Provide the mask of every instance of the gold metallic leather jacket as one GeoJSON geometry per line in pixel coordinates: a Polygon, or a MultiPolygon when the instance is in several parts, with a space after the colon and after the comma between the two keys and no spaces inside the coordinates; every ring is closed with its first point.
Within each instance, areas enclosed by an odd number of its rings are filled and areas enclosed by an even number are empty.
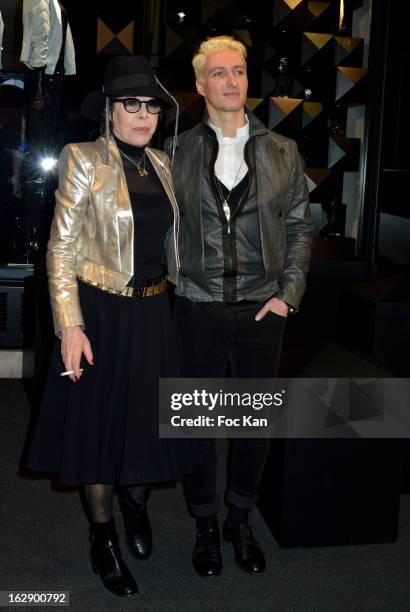
{"type": "MultiPolygon", "coordinates": [[[[84,326],[78,295],[77,275],[81,275],[91,280],[117,290],[123,290],[134,274],[133,265],[134,226],[130,199],[120,154],[113,138],[100,137],[96,141],[65,145],[59,157],[59,185],[55,193],[56,203],[47,254],[47,268],[55,334],[60,337],[62,329],[75,325],[84,326]]],[[[146,152],[166,192],[174,211],[174,222],[166,240],[175,247],[171,250],[176,260],[170,263],[172,268],[179,267],[178,243],[179,213],[172,185],[167,154],[147,147],[146,152]]]]}

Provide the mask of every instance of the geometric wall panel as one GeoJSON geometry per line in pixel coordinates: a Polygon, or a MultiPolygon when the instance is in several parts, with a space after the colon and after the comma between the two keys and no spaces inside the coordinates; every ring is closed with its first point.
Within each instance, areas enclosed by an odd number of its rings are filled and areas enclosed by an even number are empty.
{"type": "Polygon", "coordinates": [[[331,3],[329,2],[313,2],[313,1],[307,3],[307,8],[310,13],[316,18],[317,18],[329,7],[331,3]]]}
{"type": "Polygon", "coordinates": [[[359,167],[360,150],[361,138],[329,137],[328,164],[328,168],[334,169],[337,164],[339,170],[348,171],[358,171],[359,167]]]}
{"type": "Polygon", "coordinates": [[[133,51],[134,31],[134,21],[133,21],[117,34],[117,38],[132,55],[133,51]]]}
{"type": "Polygon", "coordinates": [[[302,4],[303,0],[276,0],[273,6],[274,10],[273,17],[273,25],[276,26],[285,19],[290,16],[295,9],[302,4]]]}
{"type": "Polygon", "coordinates": [[[264,51],[264,60],[262,61],[266,62],[274,57],[276,53],[276,51],[270,44],[266,42],[265,44],[264,51]]]}
{"type": "MultiPolygon", "coordinates": [[[[344,170],[356,171],[360,150],[360,141],[346,138],[348,104],[365,97],[366,71],[362,69],[364,40],[352,35],[352,16],[362,0],[345,0],[345,18],[341,29],[339,22],[341,0],[316,1],[306,0],[274,0],[266,3],[241,0],[202,0],[196,3],[185,0],[167,0],[162,33],[159,73],[181,103],[181,131],[201,120],[204,104],[202,98],[185,97],[183,92],[194,91],[194,81],[190,60],[194,51],[205,37],[228,34],[241,41],[248,50],[249,89],[246,104],[268,128],[296,140],[303,158],[312,201],[326,206],[337,197],[340,201],[344,170]],[[178,23],[177,14],[181,10],[188,14],[183,23],[178,23]]],[[[167,136],[174,120],[171,116],[168,127],[167,136]]]]}
{"type": "Polygon", "coordinates": [[[207,21],[228,4],[229,4],[229,0],[202,0],[202,4],[201,6],[202,10],[202,14],[201,18],[203,24],[207,21]]]}
{"type": "Polygon", "coordinates": [[[337,69],[336,92],[336,101],[338,101],[347,94],[352,92],[352,90],[358,86],[367,74],[368,70],[360,68],[342,67],[338,66],[337,69]]]}
{"type": "Polygon", "coordinates": [[[202,113],[198,118],[198,107],[201,107],[202,103],[202,97],[198,93],[184,92],[175,92],[175,96],[178,101],[180,109],[181,114],[186,113],[190,115],[194,119],[200,121],[202,118],[202,113]]]}
{"type": "Polygon", "coordinates": [[[246,102],[246,106],[253,112],[264,102],[264,98],[247,98],[246,102]]]}
{"type": "Polygon", "coordinates": [[[358,66],[362,66],[363,44],[363,39],[350,37],[335,36],[334,41],[335,41],[334,58],[334,65],[337,66],[343,63],[351,65],[356,62],[358,66]]]}
{"type": "Polygon", "coordinates": [[[117,33],[114,33],[101,18],[97,18],[97,53],[104,55],[117,55],[132,54],[134,47],[134,27],[135,23],[133,20],[129,23],[117,33]]]}
{"type": "Polygon", "coordinates": [[[306,177],[309,190],[309,193],[312,194],[317,189],[323,187],[331,175],[331,171],[329,169],[315,168],[305,168],[304,172],[306,177]]]}
{"type": "Polygon", "coordinates": [[[233,34],[236,39],[243,43],[248,50],[252,45],[252,43],[250,35],[248,30],[234,30],[233,34]]]}
{"type": "Polygon", "coordinates": [[[165,39],[165,57],[168,57],[172,53],[178,48],[184,44],[184,39],[179,36],[175,31],[175,30],[168,26],[166,26],[165,39]]]}
{"type": "Polygon", "coordinates": [[[293,130],[300,130],[302,125],[303,109],[303,99],[286,98],[278,97],[270,97],[269,103],[268,128],[278,130],[281,125],[282,129],[285,122],[289,129],[293,130]]]}
{"type": "Polygon", "coordinates": [[[111,42],[115,35],[106,25],[100,18],[98,18],[97,25],[97,53],[99,53],[105,46],[111,42]]]}
{"type": "Polygon", "coordinates": [[[303,32],[302,47],[301,65],[304,65],[320,51],[326,47],[332,39],[334,37],[330,34],[326,34],[307,32],[303,32]]]}
{"type": "Polygon", "coordinates": [[[267,70],[263,68],[261,74],[261,96],[265,97],[266,96],[270,94],[274,89],[276,84],[276,80],[275,79],[267,70]]]}
{"type": "MultiPolygon", "coordinates": [[[[179,122],[179,131],[181,132],[192,127],[200,122],[201,122],[203,114],[203,99],[197,92],[174,91],[172,92],[179,104],[180,113],[179,122]]],[[[175,119],[175,112],[171,110],[165,114],[165,122],[168,127],[172,126],[172,130],[175,119]]]]}
{"type": "Polygon", "coordinates": [[[293,98],[296,98],[303,97],[304,93],[304,86],[298,81],[294,78],[292,83],[292,87],[291,94],[293,98]]]}
{"type": "Polygon", "coordinates": [[[330,2],[307,2],[307,12],[310,16],[310,19],[304,29],[313,32],[323,32],[334,33],[338,31],[338,25],[340,4],[340,0],[330,2]]]}
{"type": "Polygon", "coordinates": [[[307,126],[323,112],[323,104],[318,102],[303,102],[303,120],[302,127],[304,128],[307,126]]]}

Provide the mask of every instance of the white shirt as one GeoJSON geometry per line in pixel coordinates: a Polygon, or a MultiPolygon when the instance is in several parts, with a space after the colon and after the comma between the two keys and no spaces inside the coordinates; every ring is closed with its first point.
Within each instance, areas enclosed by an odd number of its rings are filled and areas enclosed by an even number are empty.
{"type": "Polygon", "coordinates": [[[219,149],[217,159],[215,163],[215,173],[219,180],[230,190],[243,179],[248,170],[244,157],[244,148],[246,143],[249,138],[249,122],[247,116],[245,116],[246,121],[246,125],[238,129],[235,137],[223,137],[220,128],[215,126],[208,120],[209,126],[215,131],[219,145],[219,149]]]}

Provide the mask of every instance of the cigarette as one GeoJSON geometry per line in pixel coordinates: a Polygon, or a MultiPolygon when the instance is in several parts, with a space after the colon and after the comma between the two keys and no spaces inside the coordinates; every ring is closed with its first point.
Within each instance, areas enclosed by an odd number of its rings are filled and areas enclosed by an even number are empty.
{"type": "MultiPolygon", "coordinates": [[[[68,376],[74,374],[74,371],[72,370],[68,370],[70,371],[65,371],[61,373],[60,374],[61,377],[66,376],[68,376]]],[[[80,368],[80,372],[82,372],[84,371],[83,368],[80,368]]]]}

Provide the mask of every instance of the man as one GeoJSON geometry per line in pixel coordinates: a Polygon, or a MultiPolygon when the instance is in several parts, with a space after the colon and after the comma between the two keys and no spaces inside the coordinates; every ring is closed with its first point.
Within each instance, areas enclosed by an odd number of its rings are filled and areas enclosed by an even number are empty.
{"type": "MultiPolygon", "coordinates": [[[[197,91],[205,99],[206,111],[203,122],[180,136],[174,157],[172,173],[181,216],[179,237],[180,267],[175,271],[176,289],[175,318],[185,377],[225,377],[228,366],[234,377],[276,377],[280,358],[282,338],[289,311],[298,309],[304,289],[311,247],[313,225],[308,210],[308,191],[296,143],[270,131],[245,107],[247,92],[246,48],[231,37],[221,36],[203,42],[193,60],[197,91]]],[[[259,482],[269,449],[269,439],[240,439],[232,440],[226,492],[229,513],[223,528],[224,539],[232,542],[237,563],[243,569],[254,574],[264,571],[265,560],[248,524],[248,513],[255,504],[259,482]]],[[[216,493],[216,448],[214,439],[200,440],[204,464],[183,481],[190,510],[196,518],[197,534],[192,563],[198,574],[205,576],[217,575],[222,567],[217,512],[219,504],[216,493]]]]}

